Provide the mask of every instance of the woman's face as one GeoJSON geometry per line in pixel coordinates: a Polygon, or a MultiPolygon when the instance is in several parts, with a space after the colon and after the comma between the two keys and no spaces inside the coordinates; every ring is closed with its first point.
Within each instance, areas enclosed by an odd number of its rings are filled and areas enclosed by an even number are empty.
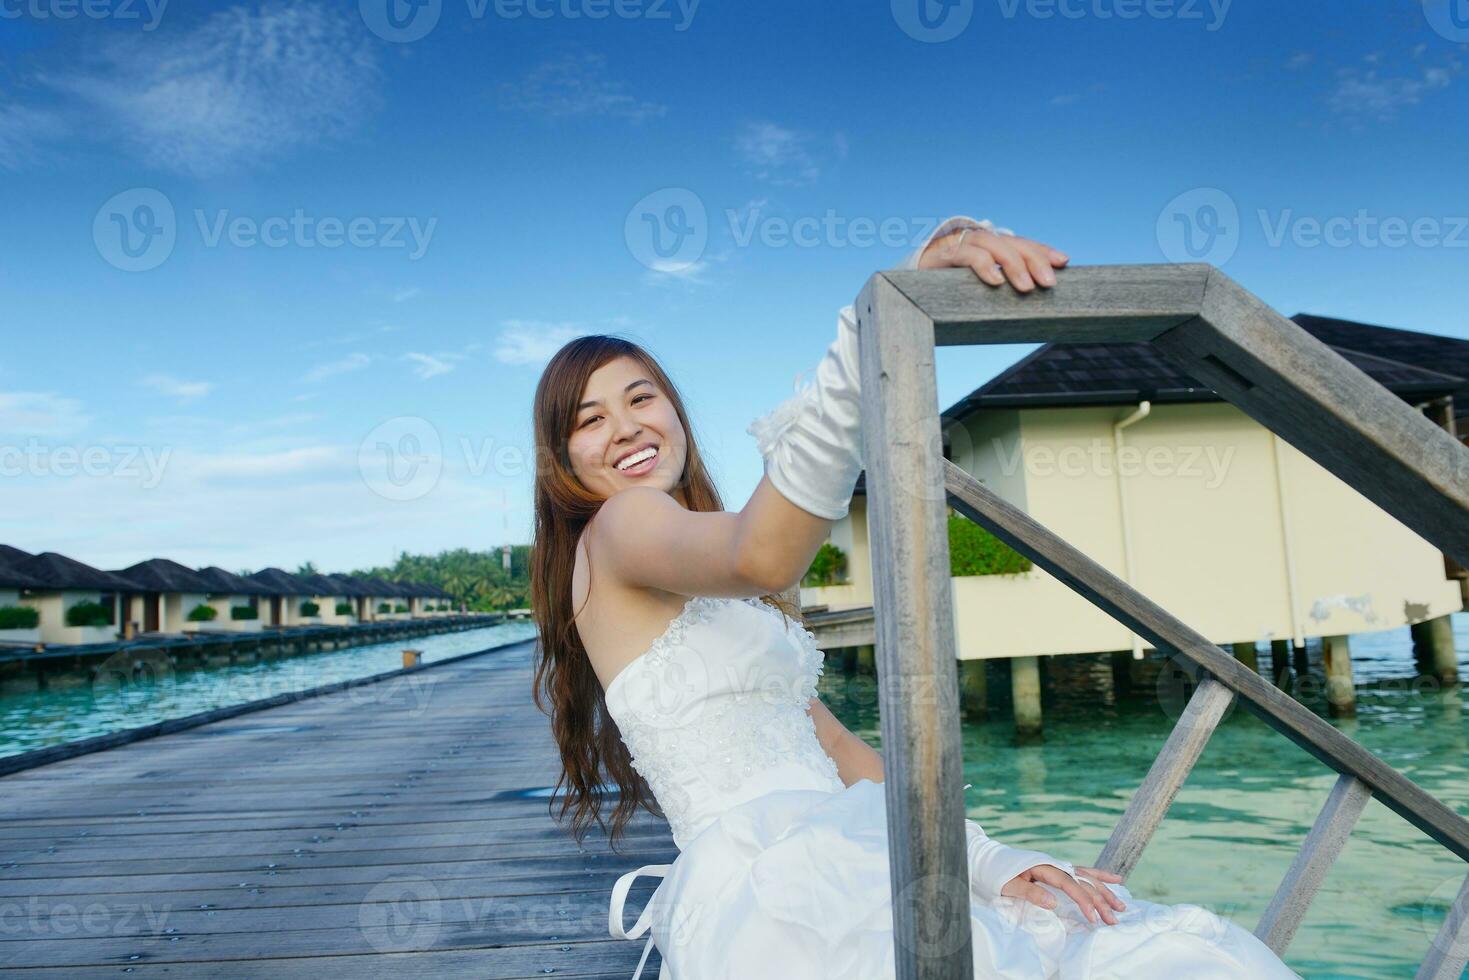
{"type": "Polygon", "coordinates": [[[686,507],[680,482],[686,464],[687,436],[669,397],[660,389],[638,361],[624,355],[600,367],[589,378],[582,395],[568,444],[572,471],[588,490],[605,498],[634,485],[652,486],[673,494],[686,507]],[[617,466],[622,460],[641,460],[623,468],[617,466]]]}

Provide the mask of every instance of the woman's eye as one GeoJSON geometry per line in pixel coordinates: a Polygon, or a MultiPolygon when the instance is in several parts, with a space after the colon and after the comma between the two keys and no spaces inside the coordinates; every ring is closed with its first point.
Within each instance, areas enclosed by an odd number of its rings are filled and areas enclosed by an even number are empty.
{"type": "Polygon", "coordinates": [[[639,401],[644,398],[651,398],[655,396],[649,394],[645,394],[639,396],[633,400],[633,404],[638,404],[639,401]]]}
{"type": "MultiPolygon", "coordinates": [[[[651,394],[643,394],[634,398],[633,404],[637,404],[643,399],[650,399],[656,397],[651,394]]],[[[579,427],[586,427],[601,416],[591,416],[582,423],[579,427]]]]}

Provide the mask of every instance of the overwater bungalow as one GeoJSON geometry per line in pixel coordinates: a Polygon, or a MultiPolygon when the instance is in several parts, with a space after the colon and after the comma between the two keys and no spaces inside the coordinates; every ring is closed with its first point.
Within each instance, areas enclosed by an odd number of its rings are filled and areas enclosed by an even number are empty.
{"type": "Polygon", "coordinates": [[[22,591],[40,588],[41,584],[38,579],[16,570],[4,561],[0,559],[0,643],[34,643],[40,640],[37,610],[21,603],[22,591]]]}
{"type": "MultiPolygon", "coordinates": [[[[19,596],[19,604],[35,609],[38,615],[37,629],[40,642],[50,644],[76,644],[110,642],[116,638],[123,597],[138,589],[126,579],[54,552],[45,552],[10,563],[14,570],[36,581],[38,585],[23,589],[19,596]]],[[[18,549],[7,548],[3,555],[26,554],[18,549]]]]}
{"type": "Polygon", "coordinates": [[[404,619],[409,618],[407,598],[403,593],[401,586],[375,577],[359,577],[358,581],[370,591],[369,603],[372,619],[404,619]]]}
{"type": "Polygon", "coordinates": [[[220,612],[209,602],[210,584],[195,571],[179,563],[163,558],[153,558],[112,572],[137,586],[134,593],[122,597],[120,605],[124,637],[138,633],[171,633],[194,632],[211,629],[220,612]]]}
{"type": "MultiPolygon", "coordinates": [[[[1316,637],[1345,646],[1348,635],[1413,626],[1415,637],[1441,634],[1431,624],[1463,609],[1462,572],[1437,549],[1358,492],[1144,343],[1045,344],[943,412],[944,457],[1213,641],[1252,659],[1256,642],[1274,642],[1285,653],[1316,637]]],[[[1134,660],[1145,656],[1144,641],[1049,574],[1022,561],[1005,565],[1005,550],[950,513],[956,646],[963,661],[1016,658],[1012,677],[1034,678],[1040,656],[1127,651],[1134,660]]],[[[1469,342],[1302,315],[1298,322],[1375,380],[1447,427],[1454,424],[1456,392],[1469,401],[1469,380],[1445,371],[1451,362],[1469,375],[1469,342]]],[[[864,473],[845,519],[834,523],[829,540],[847,555],[846,581],[801,589],[802,603],[837,610],[873,605],[873,584],[864,473]]]]}
{"type": "Polygon", "coordinates": [[[299,577],[275,567],[269,567],[245,577],[268,589],[270,594],[265,598],[266,609],[265,626],[278,627],[315,623],[315,614],[307,615],[302,611],[302,603],[308,603],[305,609],[310,610],[314,604],[315,589],[308,585],[299,577]]]}
{"type": "Polygon", "coordinates": [[[359,579],[345,573],[337,573],[323,576],[336,584],[339,591],[352,606],[352,621],[365,623],[372,621],[372,590],[359,579]]]}
{"type": "Polygon", "coordinates": [[[250,632],[259,631],[263,625],[262,597],[269,597],[272,593],[270,589],[253,580],[216,566],[198,569],[198,575],[211,587],[210,604],[219,612],[214,621],[215,628],[237,632],[250,632]]]}
{"type": "Polygon", "coordinates": [[[333,625],[348,625],[356,622],[356,607],[351,593],[346,584],[329,575],[319,574],[297,576],[309,587],[315,590],[312,600],[317,607],[315,622],[333,625]]]}

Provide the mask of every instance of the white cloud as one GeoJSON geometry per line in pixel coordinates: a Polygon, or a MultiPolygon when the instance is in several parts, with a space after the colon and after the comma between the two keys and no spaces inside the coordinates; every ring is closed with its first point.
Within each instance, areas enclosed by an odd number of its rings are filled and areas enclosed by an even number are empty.
{"type": "MultiPolygon", "coordinates": [[[[1422,69],[1417,76],[1384,77],[1376,67],[1365,70],[1354,68],[1340,69],[1337,74],[1336,88],[1329,94],[1328,103],[1335,112],[1351,116],[1367,116],[1380,120],[1391,119],[1399,109],[1418,104],[1432,93],[1449,87],[1453,75],[1463,69],[1457,62],[1450,62],[1448,68],[1431,67],[1422,69]]],[[[1375,65],[1381,60],[1369,55],[1367,63],[1375,65]]]]}
{"type": "Polygon", "coordinates": [[[23,435],[29,437],[56,436],[63,437],[75,434],[85,429],[93,420],[83,413],[81,401],[47,392],[0,392],[0,433],[23,435]]]}
{"type": "Polygon", "coordinates": [[[1314,61],[1314,55],[1309,52],[1296,52],[1286,62],[1285,67],[1289,70],[1299,70],[1308,66],[1314,61]]]}
{"type": "Polygon", "coordinates": [[[239,6],[215,13],[188,32],[142,35],[135,31],[102,48],[94,62],[77,71],[44,80],[101,115],[108,128],[150,162],[190,175],[207,176],[269,162],[298,148],[349,135],[376,102],[377,69],[367,31],[351,17],[327,4],[306,2],[239,6]]]}
{"type": "Polygon", "coordinates": [[[502,363],[514,365],[544,364],[568,341],[578,336],[586,335],[589,331],[576,324],[513,319],[505,321],[502,329],[496,340],[493,356],[502,363]]]}
{"type": "MultiPolygon", "coordinates": [[[[749,166],[756,178],[780,185],[795,185],[812,183],[821,176],[822,168],[813,146],[818,142],[811,134],[801,132],[766,121],[745,124],[735,137],[735,148],[742,160],[749,166]]],[[[838,139],[833,145],[836,149],[844,151],[846,141],[838,139]]]]}
{"type": "Polygon", "coordinates": [[[411,287],[396,291],[392,297],[392,302],[397,303],[402,303],[417,297],[422,293],[421,287],[411,287]]]}
{"type": "Polygon", "coordinates": [[[60,135],[63,128],[58,120],[53,114],[13,104],[0,105],[0,167],[15,170],[35,161],[40,153],[39,144],[60,135]]]}
{"type": "Polygon", "coordinates": [[[440,353],[433,355],[417,352],[410,352],[405,354],[403,359],[413,364],[413,372],[422,381],[443,374],[452,372],[456,366],[455,362],[463,359],[461,355],[450,353],[440,353]]]}
{"type": "Polygon", "coordinates": [[[365,368],[372,360],[368,354],[361,352],[354,352],[340,359],[320,364],[310,370],[304,375],[302,380],[309,382],[318,382],[331,377],[365,368]]]}
{"type": "Polygon", "coordinates": [[[198,398],[208,393],[213,387],[212,383],[203,381],[185,381],[166,374],[153,374],[141,379],[140,384],[166,395],[186,400],[198,398]]]}
{"type": "Polygon", "coordinates": [[[569,54],[541,64],[532,70],[518,83],[502,83],[499,90],[499,101],[502,108],[524,111],[542,117],[607,116],[626,119],[636,123],[665,114],[667,106],[634,97],[627,92],[625,83],[608,77],[604,56],[597,54],[569,54]]]}

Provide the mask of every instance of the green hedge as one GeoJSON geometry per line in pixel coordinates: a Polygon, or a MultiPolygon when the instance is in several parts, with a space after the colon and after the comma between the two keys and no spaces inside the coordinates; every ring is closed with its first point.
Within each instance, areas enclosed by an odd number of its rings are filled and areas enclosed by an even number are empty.
{"type": "Polygon", "coordinates": [[[0,630],[21,629],[32,629],[37,627],[39,623],[39,611],[35,608],[24,606],[2,606],[0,610],[0,630]]]}
{"type": "Polygon", "coordinates": [[[948,515],[948,537],[952,576],[971,576],[997,574],[1019,574],[1032,568],[1031,561],[1005,544],[981,526],[949,509],[948,515]]]}
{"type": "Polygon", "coordinates": [[[390,613],[392,609],[391,605],[386,602],[379,602],[376,608],[376,611],[381,614],[390,613]]]}
{"type": "Polygon", "coordinates": [[[404,604],[400,603],[396,605],[394,611],[397,613],[405,613],[409,612],[409,607],[404,604]]]}
{"type": "Polygon", "coordinates": [[[338,602],[335,606],[335,613],[339,616],[353,615],[353,605],[349,602],[338,602]]]}
{"type": "Polygon", "coordinates": [[[231,619],[238,621],[246,621],[257,620],[259,617],[259,612],[257,606],[232,606],[231,611],[231,619]]]}
{"type": "Polygon", "coordinates": [[[800,584],[806,587],[820,587],[841,584],[847,582],[847,555],[843,550],[828,541],[820,546],[800,584]]]}
{"type": "Polygon", "coordinates": [[[198,604],[189,612],[186,618],[191,622],[208,622],[216,619],[218,612],[213,606],[202,604],[198,604]]]}
{"type": "Polygon", "coordinates": [[[300,614],[304,617],[314,617],[319,615],[320,609],[319,604],[313,601],[307,600],[300,603],[300,614]]]}
{"type": "Polygon", "coordinates": [[[112,608],[93,601],[87,600],[78,603],[68,608],[65,617],[66,625],[72,627],[95,627],[112,625],[112,608]]]}

